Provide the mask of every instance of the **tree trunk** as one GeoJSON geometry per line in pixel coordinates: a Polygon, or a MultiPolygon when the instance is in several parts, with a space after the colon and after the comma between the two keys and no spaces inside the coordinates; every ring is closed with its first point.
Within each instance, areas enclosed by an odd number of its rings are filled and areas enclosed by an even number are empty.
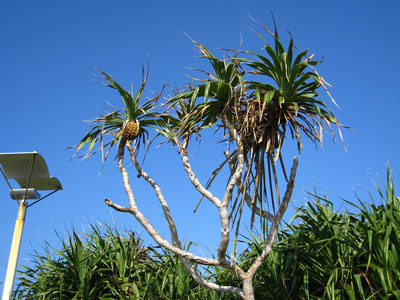
{"type": "Polygon", "coordinates": [[[247,300],[255,300],[254,293],[252,278],[248,278],[248,279],[243,280],[243,294],[242,299],[247,300]]]}

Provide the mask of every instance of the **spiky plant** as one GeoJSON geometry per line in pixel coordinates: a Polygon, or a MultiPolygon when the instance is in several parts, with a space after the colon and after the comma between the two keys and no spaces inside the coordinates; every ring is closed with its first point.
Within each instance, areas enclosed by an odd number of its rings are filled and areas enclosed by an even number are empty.
{"type": "MultiPolygon", "coordinates": [[[[398,253],[400,246],[400,197],[396,197],[391,171],[388,165],[386,182],[376,186],[376,193],[371,192],[368,199],[344,200],[351,208],[344,211],[336,211],[326,195],[318,196],[315,192],[309,195],[309,200],[297,210],[291,222],[279,233],[278,240],[268,258],[261,268],[254,282],[257,299],[400,299],[400,259],[398,253]]],[[[263,249],[264,240],[262,236],[250,233],[250,237],[244,239],[243,243],[248,247],[238,259],[238,264],[250,265],[263,249]]],[[[217,279],[221,284],[235,280],[228,272],[221,271],[217,279]]],[[[229,299],[235,299],[232,295],[229,299]]]]}
{"type": "MultiPolygon", "coordinates": [[[[203,45],[194,42],[200,52],[212,65],[213,73],[202,71],[208,77],[181,90],[168,103],[173,106],[177,104],[188,109],[178,110],[176,124],[180,124],[180,128],[175,128],[178,136],[182,139],[182,144],[189,139],[191,133],[200,134],[200,130],[215,125],[226,129],[223,118],[229,119],[241,137],[246,161],[241,183],[238,187],[238,194],[232,205],[232,214],[237,215],[233,220],[240,220],[246,196],[251,198],[252,223],[256,214],[260,214],[268,198],[273,210],[281,202],[276,164],[281,164],[284,176],[287,180],[286,171],[281,153],[285,138],[289,136],[297,141],[298,151],[303,147],[302,135],[314,143],[323,143],[324,124],[328,127],[334,139],[333,124],[337,127],[341,137],[340,127],[344,126],[339,123],[329,107],[319,96],[319,90],[326,91],[329,97],[328,85],[315,68],[321,61],[312,60],[313,55],[307,57],[307,50],[295,55],[293,38],[291,38],[286,52],[282,46],[276,28],[274,33],[262,25],[273,37],[274,47],[270,46],[264,38],[266,56],[249,51],[238,50],[233,57],[222,60],[216,57],[203,45]]],[[[226,162],[230,162],[234,167],[236,163],[236,149],[227,158],[213,173],[209,181],[210,184],[226,162]]],[[[224,137],[229,141],[235,140],[228,133],[224,137]]]]}
{"type": "MultiPolygon", "coordinates": [[[[319,90],[325,90],[330,97],[325,80],[320,76],[314,67],[323,61],[312,60],[314,55],[307,56],[307,49],[294,56],[294,43],[291,36],[287,51],[285,51],[280,41],[276,27],[274,33],[262,25],[274,38],[274,49],[268,43],[264,46],[267,56],[248,51],[243,51],[256,58],[244,59],[240,60],[249,67],[248,73],[256,76],[255,80],[246,81],[247,98],[242,99],[236,116],[238,127],[244,141],[248,162],[244,181],[253,183],[252,203],[253,207],[253,218],[257,200],[261,204],[261,199],[266,198],[269,190],[270,200],[274,209],[274,204],[280,202],[280,197],[277,177],[276,164],[280,163],[286,180],[286,172],[281,154],[282,146],[287,135],[296,140],[299,153],[302,146],[302,136],[306,136],[313,143],[323,143],[324,125],[327,125],[334,139],[332,124],[336,126],[341,137],[340,124],[329,107],[319,96],[319,90]],[[265,179],[267,173],[269,180],[265,179]]],[[[244,189],[250,192],[250,184],[245,184],[244,189]]]]}
{"type": "Polygon", "coordinates": [[[190,135],[203,129],[216,125],[223,127],[218,121],[221,121],[223,114],[227,114],[232,118],[231,111],[235,109],[245,90],[243,78],[244,71],[241,67],[239,61],[233,59],[229,60],[222,60],[216,57],[203,45],[193,41],[193,42],[203,57],[208,59],[213,68],[214,74],[200,70],[197,70],[206,73],[208,77],[206,80],[199,80],[200,84],[192,84],[177,92],[175,96],[169,100],[168,104],[175,109],[180,127],[175,128],[178,137],[182,138],[183,142],[190,137],[190,135]],[[198,100],[203,97],[203,102],[198,100]]]}
{"type": "Polygon", "coordinates": [[[104,162],[106,160],[112,147],[119,142],[123,142],[135,140],[137,148],[146,141],[149,135],[147,128],[156,126],[159,119],[158,114],[154,111],[155,105],[161,94],[140,104],[141,99],[148,77],[148,70],[142,69],[143,78],[139,89],[135,95],[129,92],[116,82],[111,76],[104,72],[99,70],[100,75],[105,81],[100,83],[109,87],[117,90],[121,97],[125,106],[123,109],[113,111],[89,121],[91,130],[82,138],[79,144],[70,148],[76,148],[76,155],[85,145],[89,145],[83,157],[84,159],[100,151],[101,151],[104,162]],[[99,144],[99,148],[94,150],[95,144],[99,144]]]}

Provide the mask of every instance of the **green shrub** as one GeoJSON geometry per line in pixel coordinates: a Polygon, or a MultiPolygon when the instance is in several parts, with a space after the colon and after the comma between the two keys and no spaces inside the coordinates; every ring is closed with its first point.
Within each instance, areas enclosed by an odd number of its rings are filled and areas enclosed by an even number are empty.
{"type": "Polygon", "coordinates": [[[44,256],[35,251],[31,267],[23,267],[24,271],[19,272],[19,283],[14,294],[14,299],[44,299],[48,300],[57,299],[101,299],[105,300],[110,299],[219,299],[216,293],[199,287],[185,270],[176,256],[166,252],[159,252],[156,248],[144,247],[140,239],[132,233],[128,232],[123,235],[119,234],[117,230],[106,225],[90,225],[90,232],[85,234],[79,234],[74,230],[66,239],[59,236],[61,243],[61,249],[53,248],[47,245],[44,256]]]}
{"type": "MultiPolygon", "coordinates": [[[[400,299],[400,263],[399,259],[400,239],[400,198],[395,196],[391,175],[388,169],[387,180],[387,186],[383,192],[377,185],[380,205],[373,204],[368,207],[359,199],[360,206],[347,202],[357,209],[357,213],[339,213],[333,210],[333,204],[326,198],[311,194],[311,200],[298,210],[292,223],[279,233],[278,242],[265,263],[261,268],[256,276],[254,284],[257,299],[400,299]]],[[[241,257],[240,262],[243,266],[248,265],[262,250],[263,239],[259,236],[252,235],[246,242],[248,247],[241,257]]],[[[222,284],[235,280],[229,274],[225,273],[218,278],[218,282],[222,284]]]]}

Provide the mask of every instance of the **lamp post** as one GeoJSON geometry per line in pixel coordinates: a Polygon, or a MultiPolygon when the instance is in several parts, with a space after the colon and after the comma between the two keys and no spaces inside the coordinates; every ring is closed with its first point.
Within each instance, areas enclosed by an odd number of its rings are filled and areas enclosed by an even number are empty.
{"type": "Polygon", "coordinates": [[[11,198],[18,201],[19,207],[18,213],[13,236],[6,276],[3,289],[2,300],[7,300],[11,299],[12,290],[14,282],[16,268],[22,235],[26,213],[26,209],[31,206],[59,190],[62,190],[62,186],[58,179],[54,177],[50,177],[48,168],[46,163],[42,156],[36,152],[27,152],[23,153],[0,153],[0,163],[2,167],[0,169],[2,174],[9,185],[11,198]],[[8,179],[12,179],[16,180],[20,187],[19,189],[13,189],[10,184],[8,179]],[[36,190],[46,190],[51,192],[43,197],[36,190]],[[28,200],[36,200],[28,204],[28,200]]]}

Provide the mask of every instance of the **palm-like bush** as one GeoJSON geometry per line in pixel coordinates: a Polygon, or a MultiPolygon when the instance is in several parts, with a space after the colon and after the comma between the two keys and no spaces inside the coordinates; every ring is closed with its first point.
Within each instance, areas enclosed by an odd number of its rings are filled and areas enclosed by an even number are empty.
{"type": "Polygon", "coordinates": [[[177,256],[154,247],[145,247],[139,238],[129,231],[121,235],[117,230],[106,225],[90,225],[89,232],[78,234],[75,230],[65,238],[60,236],[61,249],[46,247],[44,255],[36,252],[32,259],[32,265],[28,267],[24,265],[23,270],[19,272],[19,283],[12,299],[83,299],[87,300],[128,299],[212,299],[220,299],[216,292],[210,291],[198,285],[186,271],[177,256]]]}
{"type": "Polygon", "coordinates": [[[236,117],[244,142],[246,151],[248,155],[248,163],[246,175],[243,180],[248,180],[252,170],[256,174],[250,177],[254,184],[254,190],[251,203],[255,204],[257,199],[268,198],[266,190],[270,189],[271,202],[274,208],[275,200],[279,205],[280,197],[275,166],[279,157],[285,177],[286,173],[281,155],[281,150],[285,139],[288,135],[296,139],[299,152],[302,147],[302,134],[313,142],[322,144],[323,139],[324,123],[328,126],[332,133],[332,124],[337,125],[340,134],[340,125],[326,103],[319,98],[319,90],[326,87],[324,80],[317,72],[314,66],[318,65],[322,61],[316,61],[307,56],[307,51],[300,52],[296,57],[294,53],[294,43],[292,37],[286,52],[278,38],[278,33],[275,29],[274,40],[274,49],[268,43],[264,46],[267,56],[245,51],[256,57],[256,59],[243,59],[244,63],[250,68],[248,72],[257,76],[254,79],[246,82],[248,96],[241,101],[236,117]],[[269,179],[265,180],[266,173],[269,179]],[[267,181],[271,184],[265,186],[267,181]],[[272,185],[274,181],[274,192],[272,185]],[[263,156],[266,155],[266,162],[263,156]]]}
{"type": "MultiPolygon", "coordinates": [[[[211,63],[212,72],[200,71],[207,74],[207,78],[184,88],[171,98],[168,104],[176,110],[176,118],[169,122],[172,126],[177,137],[181,138],[183,146],[187,144],[191,134],[200,134],[200,130],[214,126],[221,127],[226,130],[225,138],[234,143],[234,139],[226,129],[225,117],[230,120],[241,137],[246,163],[242,178],[242,182],[238,189],[238,196],[232,205],[234,209],[242,206],[247,193],[251,196],[252,222],[255,214],[262,210],[268,198],[274,212],[281,202],[276,164],[280,162],[286,181],[287,177],[281,154],[281,150],[285,139],[288,135],[297,141],[298,150],[302,149],[302,135],[314,143],[323,143],[324,124],[328,127],[334,138],[332,124],[336,126],[341,137],[341,127],[328,105],[319,96],[320,90],[326,91],[329,97],[328,85],[318,73],[315,67],[322,62],[311,59],[315,55],[307,56],[307,51],[303,51],[295,55],[294,44],[292,37],[286,52],[280,42],[277,30],[273,33],[264,27],[273,36],[274,48],[266,42],[265,46],[266,56],[249,51],[234,51],[234,56],[223,60],[216,57],[203,45],[194,42],[201,54],[211,63]],[[250,58],[239,57],[240,53],[250,58]],[[241,198],[241,205],[237,204],[241,198]]],[[[210,183],[225,163],[229,161],[233,163],[232,170],[236,165],[236,149],[216,171],[210,179],[210,183]]],[[[243,209],[239,209],[239,219],[243,209]]]]}
{"type": "Polygon", "coordinates": [[[156,266],[149,254],[150,249],[143,246],[140,240],[132,233],[122,236],[114,229],[107,226],[100,227],[91,224],[89,234],[78,234],[75,230],[66,238],[60,237],[61,249],[46,247],[44,256],[36,252],[33,258],[31,267],[24,267],[24,271],[20,271],[19,282],[15,295],[15,299],[132,299],[141,299],[151,290],[155,282],[152,275],[156,270],[156,266]]]}
{"type": "MultiPolygon", "coordinates": [[[[392,179],[389,170],[386,190],[378,189],[381,205],[372,204],[369,208],[359,199],[360,207],[348,202],[358,209],[359,213],[339,213],[333,210],[332,205],[325,197],[311,195],[311,201],[299,209],[293,222],[285,230],[280,232],[277,244],[265,263],[260,269],[254,282],[257,299],[398,299],[400,295],[400,262],[398,251],[400,244],[400,197],[395,197],[392,179]]],[[[246,240],[249,246],[247,250],[241,257],[241,263],[245,265],[250,263],[262,250],[263,238],[253,235],[251,239],[246,240]]],[[[216,280],[232,282],[234,278],[224,271],[216,280]]]]}

